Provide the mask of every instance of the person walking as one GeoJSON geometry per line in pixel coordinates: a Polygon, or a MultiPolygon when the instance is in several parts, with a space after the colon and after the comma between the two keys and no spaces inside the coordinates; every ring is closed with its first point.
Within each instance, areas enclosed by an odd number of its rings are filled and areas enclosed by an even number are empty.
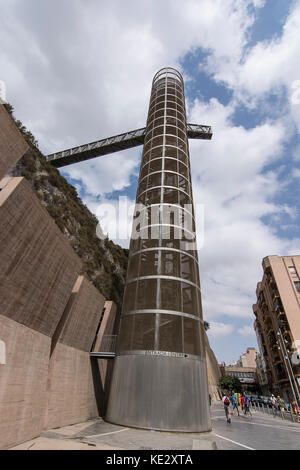
{"type": "Polygon", "coordinates": [[[231,423],[231,419],[229,415],[229,411],[230,401],[229,397],[225,394],[224,393],[222,400],[225,412],[226,419],[228,423],[231,423]]]}
{"type": "Polygon", "coordinates": [[[271,404],[273,409],[277,408],[276,407],[276,399],[273,393],[271,396],[271,404]]]}
{"type": "Polygon", "coordinates": [[[245,409],[244,413],[246,416],[248,412],[249,413],[252,419],[252,414],[250,410],[250,399],[248,395],[246,393],[244,397],[245,399],[245,403],[244,405],[245,409]]]}
{"type": "Polygon", "coordinates": [[[245,405],[245,398],[244,393],[242,393],[240,401],[241,401],[241,407],[242,411],[244,411],[245,405]]]}
{"type": "Polygon", "coordinates": [[[277,403],[278,411],[284,411],[284,403],[279,394],[277,397],[277,403]]]}
{"type": "Polygon", "coordinates": [[[232,414],[234,414],[234,410],[236,409],[238,414],[238,416],[240,416],[238,407],[239,405],[239,398],[237,393],[233,392],[232,399],[232,405],[233,407],[232,414]]]}

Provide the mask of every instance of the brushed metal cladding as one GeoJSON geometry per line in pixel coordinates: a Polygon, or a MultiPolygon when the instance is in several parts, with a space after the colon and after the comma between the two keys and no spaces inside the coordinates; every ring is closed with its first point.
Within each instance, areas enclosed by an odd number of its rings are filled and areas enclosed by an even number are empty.
{"type": "Polygon", "coordinates": [[[110,398],[106,416],[107,421],[125,426],[165,431],[184,432],[207,432],[211,430],[211,422],[209,412],[207,387],[202,386],[207,380],[206,364],[204,359],[198,361],[182,358],[145,356],[139,355],[133,356],[119,356],[115,358],[113,380],[111,386],[110,398]]]}
{"type": "Polygon", "coordinates": [[[200,284],[189,153],[183,79],[177,70],[168,68],[158,71],[153,80],[134,217],[127,274],[112,382],[106,418],[110,422],[123,425],[164,431],[205,432],[211,429],[209,412],[208,385],[205,357],[205,347],[200,284]]]}

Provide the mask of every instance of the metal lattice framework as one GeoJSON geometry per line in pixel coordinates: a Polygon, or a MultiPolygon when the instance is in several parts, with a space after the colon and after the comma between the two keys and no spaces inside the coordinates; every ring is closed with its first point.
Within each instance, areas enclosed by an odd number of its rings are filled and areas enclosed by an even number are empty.
{"type": "MultiPolygon", "coordinates": [[[[128,132],[79,146],[68,149],[46,156],[46,160],[54,166],[58,168],[112,153],[142,145],[143,145],[146,133],[146,128],[141,128],[128,132]]],[[[187,124],[187,132],[188,138],[197,139],[211,139],[212,135],[211,127],[202,125],[192,124],[187,124]]]]}

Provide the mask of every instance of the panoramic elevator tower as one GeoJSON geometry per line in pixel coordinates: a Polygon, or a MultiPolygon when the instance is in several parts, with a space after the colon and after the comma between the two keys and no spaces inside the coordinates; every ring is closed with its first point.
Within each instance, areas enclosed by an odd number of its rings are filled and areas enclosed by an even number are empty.
{"type": "MultiPolygon", "coordinates": [[[[184,85],[181,74],[173,68],[164,68],[154,75],[146,129],[142,128],[48,155],[46,159],[57,168],[144,144],[130,247],[129,260],[118,341],[106,418],[110,422],[127,426],[170,431],[199,432],[209,431],[211,427],[208,401],[208,391],[201,298],[189,156],[188,138],[211,140],[211,126],[186,124],[184,85]]],[[[91,352],[91,357],[97,357],[98,352],[91,352]]]]}
{"type": "Polygon", "coordinates": [[[201,297],[195,228],[183,79],[179,72],[171,68],[166,68],[159,71],[153,79],[138,187],[126,282],[115,362],[106,418],[109,422],[128,426],[169,431],[202,432],[211,430],[204,339],[204,325],[202,316],[201,297]]]}

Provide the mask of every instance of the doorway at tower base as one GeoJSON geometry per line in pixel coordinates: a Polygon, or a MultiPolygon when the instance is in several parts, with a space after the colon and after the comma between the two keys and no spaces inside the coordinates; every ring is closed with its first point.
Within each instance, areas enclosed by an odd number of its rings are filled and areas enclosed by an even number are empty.
{"type": "Polygon", "coordinates": [[[105,419],[109,422],[125,426],[164,431],[187,432],[206,432],[211,431],[211,425],[208,393],[206,364],[204,359],[194,358],[159,356],[141,354],[134,355],[119,355],[115,359],[114,369],[107,411],[105,419]]]}

